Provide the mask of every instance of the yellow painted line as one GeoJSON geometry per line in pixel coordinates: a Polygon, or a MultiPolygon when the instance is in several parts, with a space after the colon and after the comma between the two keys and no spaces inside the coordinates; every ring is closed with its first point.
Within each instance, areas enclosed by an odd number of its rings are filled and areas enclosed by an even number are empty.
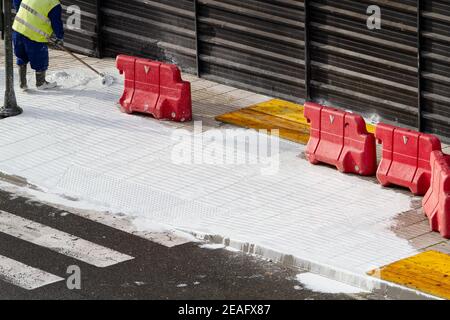
{"type": "MultiPolygon", "coordinates": [[[[309,134],[310,126],[304,116],[304,106],[279,99],[274,99],[268,101],[216,117],[216,120],[242,127],[254,129],[280,129],[280,137],[303,144],[307,143],[309,139],[309,134]]],[[[375,129],[374,125],[367,125],[368,132],[374,133],[375,129]]]]}
{"type": "Polygon", "coordinates": [[[410,288],[442,298],[450,299],[450,255],[435,251],[428,251],[393,263],[387,266],[368,272],[369,275],[410,288]]]}

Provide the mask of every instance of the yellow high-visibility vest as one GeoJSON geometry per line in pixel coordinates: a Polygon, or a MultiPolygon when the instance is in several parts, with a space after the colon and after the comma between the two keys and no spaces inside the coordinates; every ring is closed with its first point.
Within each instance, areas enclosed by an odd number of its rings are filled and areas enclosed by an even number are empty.
{"type": "Polygon", "coordinates": [[[48,15],[53,8],[60,4],[59,0],[22,0],[20,8],[16,16],[12,29],[21,34],[34,41],[39,42],[46,43],[53,33],[53,29],[48,15]]]}

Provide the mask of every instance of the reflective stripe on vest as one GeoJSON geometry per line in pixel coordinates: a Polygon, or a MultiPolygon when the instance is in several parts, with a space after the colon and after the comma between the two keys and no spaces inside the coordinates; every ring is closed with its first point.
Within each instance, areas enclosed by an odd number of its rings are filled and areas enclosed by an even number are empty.
{"type": "Polygon", "coordinates": [[[48,16],[49,12],[55,7],[60,4],[59,0],[23,0],[18,11],[13,25],[13,29],[32,40],[38,42],[48,42],[48,38],[50,38],[53,32],[51,22],[48,16]]]}
{"type": "Polygon", "coordinates": [[[21,3],[21,8],[23,8],[28,11],[32,14],[36,16],[44,22],[49,25],[51,25],[51,22],[49,18],[42,15],[37,11],[29,6],[24,2],[21,3]]]}
{"type": "Polygon", "coordinates": [[[47,39],[51,37],[51,35],[44,32],[45,31],[40,30],[32,25],[28,23],[22,19],[18,17],[16,17],[15,20],[33,31],[41,35],[47,39]]]}

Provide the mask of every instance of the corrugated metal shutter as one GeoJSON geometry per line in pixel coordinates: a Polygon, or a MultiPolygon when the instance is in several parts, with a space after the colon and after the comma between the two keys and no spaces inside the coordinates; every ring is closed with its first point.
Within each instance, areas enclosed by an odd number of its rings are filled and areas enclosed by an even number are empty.
{"type": "Polygon", "coordinates": [[[65,42],[67,47],[74,51],[88,55],[95,56],[99,55],[97,28],[97,2],[94,0],[60,0],[63,7],[63,20],[65,24],[65,42]],[[81,10],[81,29],[68,29],[66,23],[69,16],[67,11],[68,7],[74,5],[79,6],[81,10]]]}
{"type": "Polygon", "coordinates": [[[423,25],[423,48],[422,54],[424,62],[422,75],[423,83],[423,107],[424,128],[428,131],[450,137],[450,1],[446,0],[424,0],[423,25]]]}
{"type": "Polygon", "coordinates": [[[104,45],[104,55],[113,56],[120,53],[132,54],[149,58],[168,61],[177,64],[186,71],[195,72],[196,68],[196,45],[194,0],[129,0],[125,2],[121,0],[103,0],[102,13],[103,17],[102,38],[104,45]]]}
{"type": "Polygon", "coordinates": [[[302,1],[282,0],[198,0],[198,20],[199,40],[200,72],[203,77],[249,89],[270,95],[298,101],[304,97],[305,86],[304,77],[304,6],[302,1]]]}
{"type": "Polygon", "coordinates": [[[415,127],[417,123],[417,89],[418,85],[417,60],[417,13],[414,0],[389,1],[315,0],[311,2],[311,15],[312,95],[314,100],[325,100],[333,105],[361,112],[368,115],[374,112],[389,120],[396,121],[415,127]],[[367,26],[367,7],[374,4],[382,8],[382,30],[370,30],[367,26]]]}

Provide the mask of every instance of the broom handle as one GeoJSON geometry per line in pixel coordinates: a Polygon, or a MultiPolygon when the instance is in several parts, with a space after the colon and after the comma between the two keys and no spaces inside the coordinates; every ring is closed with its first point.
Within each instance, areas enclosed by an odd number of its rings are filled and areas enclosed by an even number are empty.
{"type": "Polygon", "coordinates": [[[75,54],[65,47],[52,41],[53,45],[54,44],[59,48],[63,50],[69,54],[78,61],[101,77],[105,76],[104,75],[87,63],[77,56],[75,54]]]}

